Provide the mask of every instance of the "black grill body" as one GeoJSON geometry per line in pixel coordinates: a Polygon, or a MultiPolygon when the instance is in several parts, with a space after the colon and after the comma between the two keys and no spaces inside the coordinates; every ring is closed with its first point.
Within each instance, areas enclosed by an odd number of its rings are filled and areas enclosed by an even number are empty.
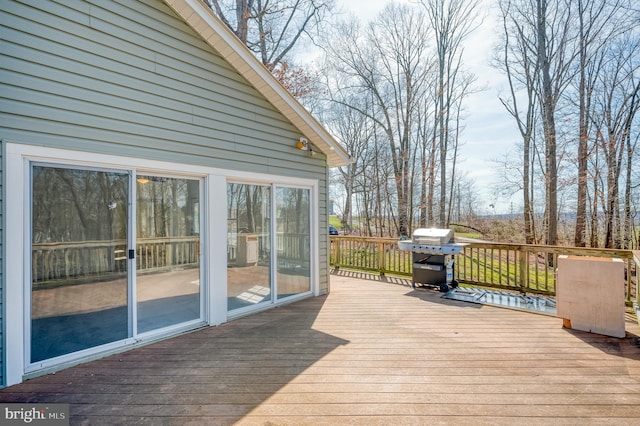
{"type": "Polygon", "coordinates": [[[446,256],[444,255],[417,253],[419,252],[413,252],[413,265],[412,280],[414,284],[423,284],[435,286],[439,286],[446,283],[447,279],[446,274],[446,256]]]}
{"type": "Polygon", "coordinates": [[[399,241],[399,248],[412,251],[412,287],[414,288],[418,285],[427,285],[439,287],[441,291],[445,292],[457,287],[458,283],[453,279],[454,273],[454,255],[460,252],[466,244],[455,243],[453,239],[454,235],[452,229],[425,228],[415,229],[411,241],[399,241]]]}

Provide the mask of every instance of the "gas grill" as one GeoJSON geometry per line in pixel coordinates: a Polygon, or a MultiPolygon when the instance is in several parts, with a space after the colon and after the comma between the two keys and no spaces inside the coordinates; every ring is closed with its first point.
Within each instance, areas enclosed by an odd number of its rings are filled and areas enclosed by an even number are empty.
{"type": "Polygon", "coordinates": [[[402,240],[398,242],[399,249],[413,251],[413,263],[412,288],[419,284],[439,287],[441,291],[446,292],[459,285],[454,278],[454,255],[460,253],[467,244],[454,242],[454,233],[452,229],[427,228],[419,228],[412,233],[412,240],[402,240]]]}

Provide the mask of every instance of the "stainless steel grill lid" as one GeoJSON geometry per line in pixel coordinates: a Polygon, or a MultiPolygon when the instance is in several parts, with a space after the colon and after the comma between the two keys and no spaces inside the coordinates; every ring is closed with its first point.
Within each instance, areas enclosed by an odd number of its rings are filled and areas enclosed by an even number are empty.
{"type": "Polygon", "coordinates": [[[453,242],[454,236],[454,232],[452,229],[430,228],[418,228],[413,232],[412,236],[412,240],[414,244],[434,245],[435,246],[447,244],[453,242]]]}
{"type": "Polygon", "coordinates": [[[410,250],[417,253],[436,254],[459,254],[467,243],[454,243],[454,231],[451,229],[429,228],[417,228],[412,235],[412,240],[401,240],[397,243],[400,250],[410,250]]]}

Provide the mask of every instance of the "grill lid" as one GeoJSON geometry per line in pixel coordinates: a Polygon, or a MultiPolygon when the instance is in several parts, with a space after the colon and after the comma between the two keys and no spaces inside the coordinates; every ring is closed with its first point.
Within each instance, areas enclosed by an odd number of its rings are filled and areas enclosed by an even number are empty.
{"type": "Polygon", "coordinates": [[[412,238],[412,242],[415,244],[440,245],[447,244],[453,242],[454,235],[454,231],[452,229],[430,228],[419,228],[413,231],[412,238]]]}

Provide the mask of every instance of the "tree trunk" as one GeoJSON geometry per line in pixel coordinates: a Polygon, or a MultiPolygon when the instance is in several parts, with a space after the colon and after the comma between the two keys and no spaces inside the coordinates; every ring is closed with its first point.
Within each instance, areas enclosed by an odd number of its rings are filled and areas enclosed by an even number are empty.
{"type": "Polygon", "coordinates": [[[432,226],[434,223],[434,212],[435,190],[435,163],[436,143],[435,132],[432,141],[432,147],[431,154],[429,160],[429,182],[427,200],[427,225],[432,226]]]}
{"type": "MultiPolygon", "coordinates": [[[[586,247],[586,213],[587,179],[588,141],[589,139],[587,121],[588,121],[588,110],[586,104],[586,81],[585,71],[586,61],[586,48],[584,14],[579,12],[580,41],[579,52],[580,71],[579,78],[579,130],[577,163],[578,167],[576,217],[574,240],[575,247],[586,247]]],[[[582,0],[578,1],[580,9],[582,11],[582,0]]]]}
{"type": "Polygon", "coordinates": [[[530,163],[530,147],[531,141],[530,137],[526,137],[523,142],[523,199],[525,239],[526,244],[534,244],[533,219],[533,214],[532,201],[530,197],[530,179],[529,175],[531,170],[530,163]]]}
{"type": "Polygon", "coordinates": [[[632,98],[631,107],[625,128],[626,162],[625,190],[624,191],[624,222],[622,248],[627,249],[631,248],[633,222],[633,218],[631,206],[631,200],[632,196],[631,191],[633,156],[636,146],[632,145],[631,124],[639,106],[637,103],[637,94],[640,87],[640,83],[637,84],[635,93],[632,98]]]}
{"type": "Polygon", "coordinates": [[[538,62],[542,77],[541,107],[543,127],[545,139],[545,162],[546,170],[545,174],[547,209],[547,232],[546,245],[557,245],[558,241],[557,222],[558,209],[557,204],[557,153],[555,119],[554,114],[555,105],[550,70],[550,63],[547,54],[547,43],[546,22],[547,0],[537,0],[537,35],[538,39],[537,52],[538,62]]]}
{"type": "Polygon", "coordinates": [[[599,242],[598,235],[599,231],[598,216],[598,196],[601,192],[599,188],[599,148],[597,142],[595,146],[594,163],[594,167],[595,173],[593,179],[593,195],[591,215],[590,238],[589,246],[593,248],[599,247],[599,242]]]}

